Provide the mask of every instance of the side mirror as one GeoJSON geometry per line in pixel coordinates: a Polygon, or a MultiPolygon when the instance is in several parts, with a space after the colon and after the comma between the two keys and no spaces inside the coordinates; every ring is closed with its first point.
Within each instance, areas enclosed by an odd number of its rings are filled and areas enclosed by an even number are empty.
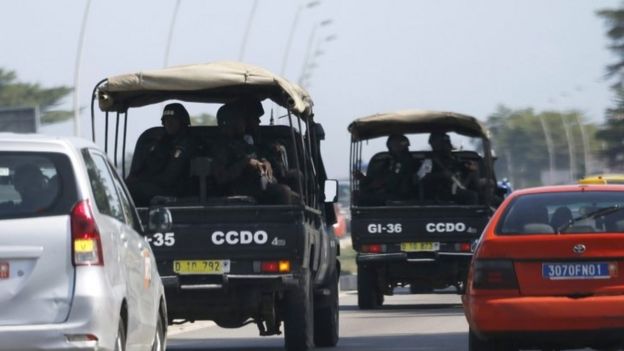
{"type": "Polygon", "coordinates": [[[326,180],[324,185],[325,201],[327,203],[334,203],[338,201],[338,182],[339,181],[331,179],[333,180],[326,180]]]}
{"type": "Polygon", "coordinates": [[[161,207],[156,208],[152,208],[149,210],[148,223],[148,230],[152,232],[166,232],[171,230],[173,222],[171,213],[168,208],[161,207]]]}

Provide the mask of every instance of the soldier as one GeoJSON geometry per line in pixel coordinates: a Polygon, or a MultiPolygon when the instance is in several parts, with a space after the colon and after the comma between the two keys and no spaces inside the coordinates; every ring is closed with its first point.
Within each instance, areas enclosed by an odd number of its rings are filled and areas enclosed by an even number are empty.
{"type": "Polygon", "coordinates": [[[461,204],[477,204],[479,200],[479,196],[478,192],[479,188],[478,165],[473,161],[462,162],[458,160],[452,152],[453,148],[449,137],[446,133],[434,132],[429,136],[429,143],[432,149],[432,158],[424,160],[417,174],[424,184],[425,193],[425,197],[432,200],[451,201],[457,202],[461,204]]]}
{"type": "Polygon", "coordinates": [[[389,200],[406,200],[414,196],[414,192],[413,175],[415,171],[415,163],[409,151],[409,140],[405,135],[399,134],[393,134],[388,137],[386,144],[390,157],[384,160],[384,162],[378,166],[368,170],[366,175],[359,171],[355,172],[354,177],[360,181],[360,185],[361,193],[360,198],[362,202],[371,205],[375,205],[382,204],[389,200]]]}
{"type": "Polygon", "coordinates": [[[147,206],[153,196],[183,196],[185,184],[184,180],[189,178],[190,160],[194,151],[194,144],[189,134],[190,118],[184,106],[178,103],[172,103],[165,106],[161,120],[166,133],[150,148],[144,160],[133,169],[125,181],[135,202],[139,206],[147,206]]]}
{"type": "Polygon", "coordinates": [[[217,186],[222,191],[222,195],[241,195],[252,196],[262,203],[289,203],[293,201],[292,192],[288,186],[278,184],[273,172],[273,167],[270,161],[259,154],[259,149],[251,135],[247,133],[247,122],[249,110],[247,105],[237,102],[223,105],[217,112],[217,117],[221,124],[224,140],[216,145],[211,153],[214,157],[214,174],[217,186]]]}

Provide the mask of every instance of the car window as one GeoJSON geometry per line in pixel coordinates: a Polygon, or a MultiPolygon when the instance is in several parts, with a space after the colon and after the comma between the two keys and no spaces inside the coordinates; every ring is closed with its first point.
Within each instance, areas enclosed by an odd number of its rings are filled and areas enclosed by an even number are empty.
{"type": "Polygon", "coordinates": [[[107,166],[107,161],[101,155],[93,153],[86,149],[82,152],[86,164],[91,186],[95,199],[96,205],[100,213],[113,217],[125,223],[123,211],[120,199],[118,195],[112,178],[107,166]]]}
{"type": "Polygon", "coordinates": [[[0,218],[11,218],[34,217],[68,214],[77,200],[77,193],[74,175],[70,160],[66,155],[58,153],[12,152],[0,152],[0,218]]]}
{"type": "Polygon", "coordinates": [[[565,192],[522,195],[513,200],[506,209],[497,228],[497,234],[503,235],[526,234],[563,234],[586,233],[624,232],[624,192],[585,192],[565,192]]]}
{"type": "Polygon", "coordinates": [[[135,211],[133,206],[127,193],[119,178],[118,174],[114,171],[114,167],[109,163],[109,168],[113,177],[113,181],[118,192],[121,202],[122,208],[124,212],[126,219],[126,223],[140,233],[141,231],[138,218],[135,211]]]}

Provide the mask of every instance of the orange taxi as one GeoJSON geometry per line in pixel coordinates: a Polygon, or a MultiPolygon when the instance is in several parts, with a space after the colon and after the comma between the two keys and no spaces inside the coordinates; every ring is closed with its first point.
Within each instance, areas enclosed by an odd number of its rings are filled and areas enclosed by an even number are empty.
{"type": "Polygon", "coordinates": [[[469,350],[517,350],[523,348],[557,349],[587,347],[624,350],[624,185],[571,185],[534,188],[515,192],[506,199],[489,222],[476,246],[465,291],[462,297],[465,315],[469,325],[469,350]]]}

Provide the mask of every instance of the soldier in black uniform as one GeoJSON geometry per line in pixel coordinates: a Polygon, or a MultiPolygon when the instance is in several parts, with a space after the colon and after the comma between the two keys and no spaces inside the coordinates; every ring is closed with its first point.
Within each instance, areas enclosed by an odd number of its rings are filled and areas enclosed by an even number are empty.
{"type": "Polygon", "coordinates": [[[409,149],[410,144],[408,138],[401,134],[393,134],[388,137],[386,144],[390,157],[386,159],[380,165],[372,165],[365,175],[359,171],[355,172],[354,177],[360,181],[360,200],[363,204],[374,205],[381,205],[388,201],[407,200],[413,197],[415,189],[413,181],[413,177],[415,170],[415,162],[411,156],[409,149]]]}
{"type": "Polygon", "coordinates": [[[259,152],[260,148],[256,144],[252,135],[248,134],[247,125],[248,114],[254,111],[250,107],[240,102],[235,102],[222,106],[217,113],[217,117],[221,124],[224,139],[214,147],[211,153],[214,158],[214,176],[217,184],[217,188],[221,190],[221,195],[231,196],[236,195],[244,195],[254,197],[261,203],[276,203],[287,204],[293,202],[292,193],[289,187],[278,183],[274,175],[273,167],[270,161],[259,152]]]}
{"type": "Polygon", "coordinates": [[[432,158],[424,160],[417,174],[421,178],[424,185],[426,199],[440,201],[450,201],[468,205],[473,205],[479,203],[479,184],[478,167],[474,161],[462,162],[456,158],[452,152],[453,148],[449,137],[446,133],[434,132],[429,136],[429,143],[432,149],[432,158]]]}
{"type": "Polygon", "coordinates": [[[135,202],[139,206],[146,206],[154,196],[180,196],[184,195],[185,180],[189,177],[190,160],[194,151],[194,144],[189,134],[190,118],[184,106],[178,103],[173,103],[165,106],[161,120],[166,133],[150,148],[142,163],[133,169],[127,178],[126,183],[135,202]]]}

